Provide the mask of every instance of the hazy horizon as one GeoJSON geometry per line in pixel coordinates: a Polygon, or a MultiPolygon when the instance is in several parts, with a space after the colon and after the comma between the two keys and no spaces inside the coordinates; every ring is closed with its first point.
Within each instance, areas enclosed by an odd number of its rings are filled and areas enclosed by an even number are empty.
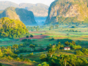
{"type": "Polygon", "coordinates": [[[13,2],[18,4],[23,3],[29,3],[34,4],[41,3],[49,6],[54,0],[47,0],[49,1],[45,0],[0,0],[1,1],[8,1],[13,2]]]}

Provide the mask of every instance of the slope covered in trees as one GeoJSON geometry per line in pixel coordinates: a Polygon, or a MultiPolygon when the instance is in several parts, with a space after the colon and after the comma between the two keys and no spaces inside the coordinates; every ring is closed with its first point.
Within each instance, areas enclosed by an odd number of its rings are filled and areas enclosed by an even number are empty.
{"type": "Polygon", "coordinates": [[[26,28],[26,27],[21,21],[17,20],[13,20],[8,18],[9,17],[3,17],[5,18],[1,18],[0,21],[0,38],[4,37],[2,38],[6,37],[13,38],[18,38],[22,36],[20,35],[23,35],[29,32],[28,31],[26,28]]]}

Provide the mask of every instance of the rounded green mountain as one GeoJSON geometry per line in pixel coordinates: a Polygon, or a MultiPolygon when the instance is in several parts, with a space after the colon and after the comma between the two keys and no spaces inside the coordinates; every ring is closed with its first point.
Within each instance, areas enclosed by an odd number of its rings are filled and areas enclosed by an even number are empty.
{"type": "Polygon", "coordinates": [[[22,34],[23,35],[25,34],[28,33],[28,29],[27,31],[25,24],[24,26],[24,23],[20,22],[22,21],[10,19],[7,17],[3,17],[5,18],[1,18],[0,21],[0,38],[8,37],[9,38],[20,38],[22,34]]]}

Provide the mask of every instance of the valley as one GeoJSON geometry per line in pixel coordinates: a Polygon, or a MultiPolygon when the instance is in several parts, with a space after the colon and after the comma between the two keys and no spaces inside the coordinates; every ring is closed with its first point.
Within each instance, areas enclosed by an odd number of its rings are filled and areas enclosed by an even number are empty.
{"type": "MultiPolygon", "coordinates": [[[[28,0],[27,2],[29,3],[24,3],[27,1],[25,0],[25,2],[19,2],[19,4],[14,3],[9,1],[0,1],[0,41],[0,66],[88,66],[88,13],[88,1],[86,0],[54,0],[48,8],[48,5],[44,5],[43,3],[31,4],[28,0]]],[[[47,3],[50,1],[46,1],[47,3]]],[[[42,3],[42,0],[41,1],[42,3]]]]}

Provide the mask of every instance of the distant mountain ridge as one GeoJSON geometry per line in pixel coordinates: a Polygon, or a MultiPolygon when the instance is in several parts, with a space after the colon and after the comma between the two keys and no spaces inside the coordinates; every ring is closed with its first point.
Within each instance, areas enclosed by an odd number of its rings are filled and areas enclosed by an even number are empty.
{"type": "Polygon", "coordinates": [[[88,23],[88,0],[54,0],[56,1],[52,2],[51,6],[49,7],[48,16],[46,21],[45,24],[52,24],[50,23],[55,24],[59,24],[57,23],[62,24],[68,24],[66,23],[70,24],[74,24],[75,22],[75,24],[80,23],[81,24],[88,23]]]}
{"type": "Polygon", "coordinates": [[[4,11],[0,13],[0,18],[5,17],[9,17],[11,19],[20,20],[26,25],[37,25],[36,20],[35,22],[34,16],[32,12],[21,8],[10,7],[4,10],[4,11]]]}
{"type": "Polygon", "coordinates": [[[8,1],[0,1],[0,10],[4,10],[9,7],[10,7],[23,8],[33,12],[35,16],[47,16],[48,14],[48,6],[40,3],[36,4],[24,3],[18,4],[8,1]]]}

